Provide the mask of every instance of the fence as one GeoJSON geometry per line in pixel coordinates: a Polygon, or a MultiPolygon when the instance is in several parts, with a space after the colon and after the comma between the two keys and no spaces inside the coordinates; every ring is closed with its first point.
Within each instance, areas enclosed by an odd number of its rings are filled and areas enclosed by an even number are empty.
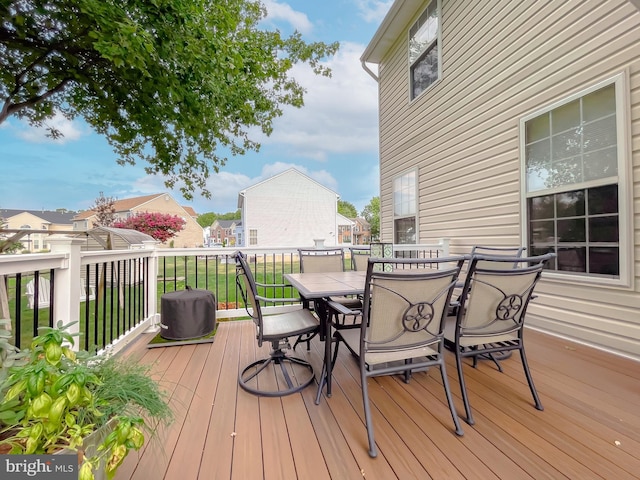
{"type": "MultiPolygon", "coordinates": [[[[27,347],[41,326],[54,326],[60,319],[64,324],[74,322],[69,331],[80,336],[75,348],[102,350],[109,346],[122,347],[143,331],[156,326],[160,319],[160,297],[165,293],[190,287],[211,290],[217,299],[217,319],[230,319],[248,316],[245,307],[239,299],[233,255],[239,249],[246,254],[262,296],[273,298],[273,305],[265,309],[275,311],[291,308],[291,302],[277,300],[295,297],[297,293],[290,287],[283,286],[283,274],[300,271],[297,248],[259,248],[221,249],[201,248],[179,249],[157,249],[154,244],[148,244],[145,249],[82,252],[83,241],[71,238],[51,238],[52,253],[0,256],[0,318],[11,318],[13,341],[17,347],[27,347]]],[[[448,255],[448,241],[430,245],[395,245],[396,256],[429,257],[448,255]]],[[[345,254],[347,267],[351,265],[348,247],[345,254]]]]}

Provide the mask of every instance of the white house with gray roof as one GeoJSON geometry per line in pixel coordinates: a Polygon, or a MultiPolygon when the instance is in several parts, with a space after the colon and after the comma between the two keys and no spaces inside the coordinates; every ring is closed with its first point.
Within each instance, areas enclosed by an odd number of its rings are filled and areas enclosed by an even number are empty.
{"type": "Polygon", "coordinates": [[[242,214],[242,230],[239,236],[242,240],[241,245],[249,247],[311,247],[319,240],[326,246],[337,246],[338,219],[337,204],[340,195],[293,168],[279,174],[245,189],[239,193],[238,204],[242,214]]]}

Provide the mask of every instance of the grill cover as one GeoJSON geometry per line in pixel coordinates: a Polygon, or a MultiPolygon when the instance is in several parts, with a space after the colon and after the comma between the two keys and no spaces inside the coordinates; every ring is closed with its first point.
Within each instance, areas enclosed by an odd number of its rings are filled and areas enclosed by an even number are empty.
{"type": "Polygon", "coordinates": [[[161,298],[161,337],[170,340],[186,340],[201,337],[209,334],[214,331],[216,324],[216,303],[214,294],[208,290],[196,289],[187,286],[185,290],[163,294],[161,298]]]}

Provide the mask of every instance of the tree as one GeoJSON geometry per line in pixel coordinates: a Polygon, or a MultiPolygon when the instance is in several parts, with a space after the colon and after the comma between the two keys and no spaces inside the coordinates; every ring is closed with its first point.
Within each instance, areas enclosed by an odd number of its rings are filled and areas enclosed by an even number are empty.
{"type": "Polygon", "coordinates": [[[338,213],[348,218],[353,218],[357,217],[357,210],[355,206],[351,203],[343,200],[338,200],[338,208],[337,206],[338,213]]]}
{"type": "Polygon", "coordinates": [[[371,199],[368,205],[366,205],[361,213],[361,216],[366,219],[370,226],[372,239],[379,239],[380,231],[380,200],[379,195],[371,199]]]}
{"type": "Polygon", "coordinates": [[[286,38],[278,31],[260,30],[259,26],[266,13],[264,6],[257,0],[227,0],[223,2],[204,0],[177,1],[137,0],[4,0],[0,16],[0,124],[12,114],[25,119],[34,126],[46,126],[50,136],[59,137],[62,133],[45,122],[58,112],[70,119],[80,116],[100,134],[104,135],[119,156],[117,162],[122,165],[145,161],[147,173],[164,175],[166,187],[173,188],[177,181],[185,198],[190,199],[196,187],[209,197],[205,184],[211,170],[216,172],[228,160],[219,150],[223,147],[235,155],[259,149],[260,145],[249,137],[249,131],[258,129],[268,136],[272,132],[274,119],[281,115],[284,105],[302,107],[304,89],[289,73],[295,64],[306,63],[319,75],[330,76],[330,70],[320,62],[337,51],[338,43],[304,42],[298,31],[286,38]]]}
{"type": "Polygon", "coordinates": [[[186,222],[180,216],[161,213],[140,212],[124,220],[114,222],[112,226],[118,228],[126,228],[131,229],[145,233],[151,236],[160,242],[165,243],[183,229],[186,222]]]}
{"type": "Polygon", "coordinates": [[[96,212],[96,218],[94,221],[94,226],[103,226],[108,227],[112,225],[116,219],[114,205],[116,200],[112,197],[105,197],[103,192],[99,192],[99,197],[95,200],[94,204],[90,209],[96,212]]]}
{"type": "Polygon", "coordinates": [[[230,212],[223,214],[219,214],[212,212],[205,213],[198,216],[197,221],[200,226],[204,228],[205,227],[210,226],[217,220],[237,220],[241,219],[241,213],[240,208],[234,212],[230,212]]]}
{"type": "Polygon", "coordinates": [[[212,212],[206,212],[208,213],[200,214],[197,218],[197,222],[200,226],[204,228],[210,226],[211,226],[218,216],[216,213],[212,212]]]}

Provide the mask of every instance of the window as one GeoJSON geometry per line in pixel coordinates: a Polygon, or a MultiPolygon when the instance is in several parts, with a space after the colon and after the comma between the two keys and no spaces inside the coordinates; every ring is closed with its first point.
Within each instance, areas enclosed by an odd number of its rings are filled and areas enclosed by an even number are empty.
{"type": "Polygon", "coordinates": [[[552,270],[597,278],[626,279],[626,250],[628,243],[626,236],[628,226],[624,216],[626,199],[624,149],[620,129],[623,124],[622,76],[613,81],[599,85],[582,94],[526,119],[522,123],[524,142],[524,176],[526,195],[526,233],[529,253],[536,255],[551,251],[557,253],[557,258],[546,267],[552,270]]]}
{"type": "Polygon", "coordinates": [[[410,77],[411,99],[414,99],[440,78],[440,29],[439,6],[440,0],[432,0],[418,19],[409,30],[409,61],[410,77]]]}
{"type": "Polygon", "coordinates": [[[258,234],[257,229],[250,229],[249,232],[249,245],[258,245],[258,234]]]}
{"type": "Polygon", "coordinates": [[[416,244],[416,171],[414,170],[398,177],[394,179],[393,190],[394,200],[394,243],[399,244],[416,244]]]}

